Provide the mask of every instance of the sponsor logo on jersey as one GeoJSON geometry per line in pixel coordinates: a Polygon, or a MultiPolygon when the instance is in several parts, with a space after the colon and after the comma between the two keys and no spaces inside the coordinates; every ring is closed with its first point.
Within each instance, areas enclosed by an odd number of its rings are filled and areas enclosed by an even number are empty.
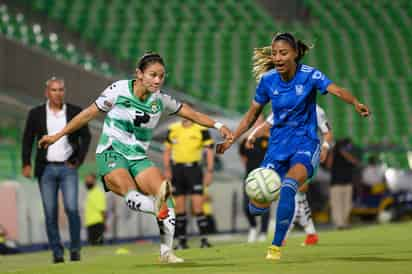
{"type": "Polygon", "coordinates": [[[312,76],[313,79],[318,80],[316,79],[321,79],[323,80],[325,76],[319,71],[315,71],[312,76]]]}
{"type": "Polygon", "coordinates": [[[310,72],[314,69],[311,67],[303,64],[301,67],[301,71],[304,72],[310,72]]]}
{"type": "Polygon", "coordinates": [[[296,85],[295,87],[296,95],[302,95],[303,91],[304,90],[303,85],[296,85]]]}
{"type": "Polygon", "coordinates": [[[275,96],[279,95],[279,93],[277,89],[276,88],[273,92],[273,95],[277,95],[275,96]]]}
{"type": "Polygon", "coordinates": [[[304,154],[308,156],[309,157],[313,156],[311,155],[313,154],[309,151],[297,151],[297,154],[304,154]]]}

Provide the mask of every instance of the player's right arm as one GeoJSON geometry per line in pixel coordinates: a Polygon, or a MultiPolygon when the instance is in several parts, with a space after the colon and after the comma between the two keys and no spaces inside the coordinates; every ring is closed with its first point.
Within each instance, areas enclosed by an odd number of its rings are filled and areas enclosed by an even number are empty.
{"type": "Polygon", "coordinates": [[[43,136],[39,142],[37,146],[46,148],[50,145],[54,143],[62,137],[71,133],[72,133],[85,125],[91,120],[95,118],[102,112],[109,112],[113,107],[115,102],[118,95],[118,88],[122,82],[120,81],[113,83],[104,90],[95,102],[75,116],[62,130],[57,133],[53,135],[49,135],[43,136]]]}
{"type": "Polygon", "coordinates": [[[94,103],[82,111],[77,115],[68,123],[66,125],[62,130],[57,133],[53,135],[46,135],[42,137],[38,143],[39,147],[47,148],[50,145],[54,143],[64,136],[72,133],[87,124],[91,120],[95,118],[99,115],[100,111],[95,103],[94,103]]]}
{"type": "Polygon", "coordinates": [[[249,109],[245,115],[243,117],[239,125],[234,133],[234,136],[232,142],[227,142],[227,141],[221,144],[218,144],[216,148],[217,153],[223,153],[241,136],[248,130],[250,129],[257,119],[258,117],[261,113],[264,105],[262,105],[254,101],[253,101],[249,109]]]}

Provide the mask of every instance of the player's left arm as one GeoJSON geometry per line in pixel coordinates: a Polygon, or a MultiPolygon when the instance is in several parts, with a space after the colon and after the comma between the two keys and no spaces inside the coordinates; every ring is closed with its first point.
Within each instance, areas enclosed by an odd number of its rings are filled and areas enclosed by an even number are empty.
{"type": "Polygon", "coordinates": [[[342,100],[349,104],[350,104],[354,105],[355,109],[361,116],[366,117],[370,115],[370,112],[368,106],[359,102],[359,101],[352,93],[345,89],[333,83],[332,83],[327,86],[326,90],[330,93],[338,97],[342,100]]]}
{"type": "Polygon", "coordinates": [[[186,104],[183,104],[179,111],[177,113],[179,116],[190,120],[200,125],[210,128],[216,128],[220,133],[226,140],[226,141],[231,142],[233,141],[233,134],[228,128],[228,127],[223,124],[212,119],[208,116],[207,115],[197,111],[192,108],[186,104]]]}

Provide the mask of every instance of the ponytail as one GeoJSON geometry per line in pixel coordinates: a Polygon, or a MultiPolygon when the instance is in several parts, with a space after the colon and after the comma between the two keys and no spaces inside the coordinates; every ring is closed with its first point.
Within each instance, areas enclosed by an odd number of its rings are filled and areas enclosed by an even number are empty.
{"type": "Polygon", "coordinates": [[[296,44],[296,48],[298,55],[296,59],[295,58],[296,63],[299,63],[300,61],[310,49],[310,47],[300,40],[297,40],[296,44]]]}
{"type": "Polygon", "coordinates": [[[271,56],[271,46],[268,46],[260,48],[255,48],[253,53],[252,60],[252,73],[258,83],[263,74],[268,71],[274,68],[275,67],[271,56]]]}

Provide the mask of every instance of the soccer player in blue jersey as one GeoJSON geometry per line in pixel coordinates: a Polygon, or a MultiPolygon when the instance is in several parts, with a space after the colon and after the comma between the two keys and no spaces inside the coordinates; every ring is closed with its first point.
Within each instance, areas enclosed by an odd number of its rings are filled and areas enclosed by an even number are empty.
{"type": "MultiPolygon", "coordinates": [[[[355,109],[361,116],[366,117],[370,114],[367,106],[361,103],[348,91],[332,82],[321,72],[314,68],[300,63],[309,47],[289,33],[279,33],[272,38],[271,53],[274,69],[270,70],[263,75],[256,89],[256,94],[247,112],[242,119],[234,134],[234,138],[230,141],[217,145],[217,152],[222,153],[226,150],[244,133],[252,126],[263,109],[265,105],[271,101],[274,118],[269,144],[266,154],[261,166],[273,169],[279,174],[282,180],[282,184],[276,218],[275,236],[267,252],[266,259],[273,260],[279,260],[281,256],[280,249],[293,217],[295,209],[295,196],[299,186],[312,176],[315,166],[319,160],[320,145],[317,133],[316,108],[316,98],[317,92],[324,94],[331,93],[347,103],[353,105],[355,109]]],[[[254,203],[249,206],[250,213],[257,215],[262,214],[268,210],[268,205],[254,203]]]]}

